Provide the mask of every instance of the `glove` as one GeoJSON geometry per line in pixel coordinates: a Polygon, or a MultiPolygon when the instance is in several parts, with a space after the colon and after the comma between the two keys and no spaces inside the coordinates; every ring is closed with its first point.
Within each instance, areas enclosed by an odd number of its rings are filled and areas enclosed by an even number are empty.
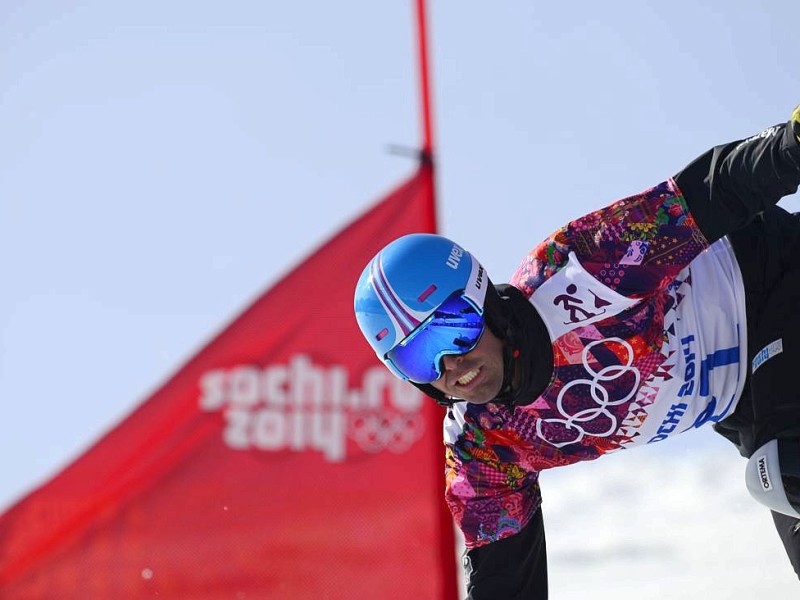
{"type": "Polygon", "coordinates": [[[791,117],[791,123],[795,136],[800,143],[800,104],[794,110],[791,117]]]}

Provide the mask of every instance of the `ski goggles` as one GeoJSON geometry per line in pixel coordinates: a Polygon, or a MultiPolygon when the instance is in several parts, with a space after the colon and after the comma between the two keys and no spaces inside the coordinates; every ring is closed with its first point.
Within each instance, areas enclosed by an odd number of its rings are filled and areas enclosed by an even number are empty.
{"type": "Polygon", "coordinates": [[[386,364],[401,378],[420,384],[427,384],[439,379],[442,373],[441,360],[446,355],[463,355],[474,349],[480,340],[485,328],[485,323],[480,309],[460,291],[449,296],[436,310],[399,344],[390,350],[385,357],[386,364]]]}

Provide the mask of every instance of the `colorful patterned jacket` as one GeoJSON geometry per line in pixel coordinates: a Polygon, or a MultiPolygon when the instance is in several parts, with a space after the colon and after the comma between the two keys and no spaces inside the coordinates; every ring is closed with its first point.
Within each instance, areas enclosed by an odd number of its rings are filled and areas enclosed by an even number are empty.
{"type": "Polygon", "coordinates": [[[523,406],[456,404],[445,423],[447,454],[447,501],[469,547],[477,547],[513,535],[524,527],[539,507],[538,473],[544,469],[596,458],[610,451],[659,441],[710,422],[718,421],[733,412],[745,381],[746,336],[744,294],[740,271],[726,237],[710,244],[698,226],[674,180],[669,180],[639,195],[626,198],[567,224],[534,249],[519,266],[510,282],[528,297],[547,327],[552,344],[554,371],[548,387],[533,403],[523,406]]]}

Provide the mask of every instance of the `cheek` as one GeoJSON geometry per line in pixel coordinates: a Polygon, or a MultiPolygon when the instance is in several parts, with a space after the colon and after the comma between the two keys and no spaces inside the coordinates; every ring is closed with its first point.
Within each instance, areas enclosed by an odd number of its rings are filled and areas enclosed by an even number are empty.
{"type": "Polygon", "coordinates": [[[502,342],[496,338],[492,337],[487,340],[487,343],[483,350],[485,358],[485,362],[495,368],[499,366],[502,367],[503,361],[503,351],[502,342]]]}
{"type": "Polygon", "coordinates": [[[503,342],[487,327],[478,346],[483,348],[485,352],[494,354],[502,351],[503,342]]]}

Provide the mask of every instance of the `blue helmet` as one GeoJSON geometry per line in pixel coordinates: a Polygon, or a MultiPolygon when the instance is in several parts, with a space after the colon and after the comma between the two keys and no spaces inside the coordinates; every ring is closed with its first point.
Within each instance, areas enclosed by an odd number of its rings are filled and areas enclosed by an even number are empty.
{"type": "Polygon", "coordinates": [[[411,234],[396,239],[381,250],[369,263],[361,274],[355,290],[354,307],[357,322],[364,336],[380,359],[399,377],[418,383],[428,383],[438,378],[439,362],[444,354],[464,353],[474,347],[483,331],[484,304],[489,281],[484,269],[471,254],[449,239],[436,234],[411,234]],[[409,363],[408,353],[414,354],[419,365],[409,363]],[[448,337],[445,341],[442,332],[446,329],[448,337]],[[431,366],[437,374],[428,373],[431,366]]]}

